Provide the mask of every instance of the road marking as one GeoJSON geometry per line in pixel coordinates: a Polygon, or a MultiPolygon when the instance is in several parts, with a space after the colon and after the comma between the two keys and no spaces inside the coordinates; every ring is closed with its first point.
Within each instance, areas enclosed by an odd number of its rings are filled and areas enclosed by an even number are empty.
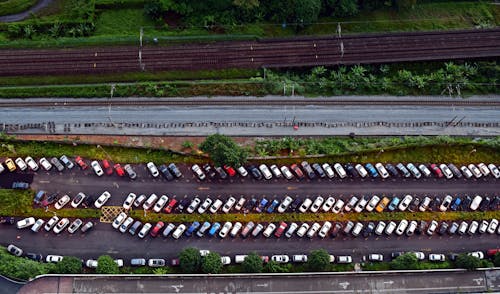
{"type": "Polygon", "coordinates": [[[350,284],[350,283],[346,281],[344,282],[339,283],[339,284],[343,289],[347,289],[347,288],[350,284]]]}
{"type": "Polygon", "coordinates": [[[390,281],[386,281],[382,282],[385,284],[390,284],[391,285],[395,282],[391,280],[390,281]]]}
{"type": "Polygon", "coordinates": [[[46,180],[42,180],[40,181],[39,182],[39,183],[44,184],[50,183],[51,182],[46,180]]]}
{"type": "Polygon", "coordinates": [[[199,187],[196,189],[201,190],[210,190],[210,188],[208,187],[199,187]]]}
{"type": "Polygon", "coordinates": [[[288,185],[287,190],[294,190],[299,189],[297,187],[293,186],[289,186],[288,185]]]}
{"type": "Polygon", "coordinates": [[[477,278],[473,279],[474,283],[475,281],[477,285],[480,285],[483,281],[485,279],[481,278],[477,278]]]}

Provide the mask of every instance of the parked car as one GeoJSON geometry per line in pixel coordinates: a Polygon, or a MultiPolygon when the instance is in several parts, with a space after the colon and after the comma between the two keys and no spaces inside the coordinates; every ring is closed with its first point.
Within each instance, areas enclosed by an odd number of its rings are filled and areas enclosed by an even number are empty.
{"type": "Polygon", "coordinates": [[[15,162],[18,167],[21,171],[25,171],[28,167],[28,166],[24,160],[20,157],[16,158],[15,162]]]}
{"type": "Polygon", "coordinates": [[[151,175],[155,178],[159,176],[159,171],[155,164],[152,162],[148,162],[147,165],[146,165],[151,175]]]}
{"type": "Polygon", "coordinates": [[[32,231],[36,233],[39,231],[45,222],[43,219],[38,219],[33,225],[31,228],[32,231]]]}
{"type": "Polygon", "coordinates": [[[469,164],[468,167],[469,169],[476,178],[479,178],[483,176],[482,172],[473,164],[469,164]]]}
{"type": "Polygon", "coordinates": [[[397,177],[399,176],[399,172],[398,171],[392,164],[389,163],[385,166],[387,170],[393,177],[397,177]]]}
{"type": "Polygon", "coordinates": [[[200,165],[194,164],[191,168],[191,169],[196,176],[197,176],[199,180],[203,180],[207,177],[205,175],[199,166],[200,165]]]}
{"type": "Polygon", "coordinates": [[[498,168],[493,164],[489,164],[488,167],[490,169],[492,176],[496,178],[496,179],[500,178],[500,172],[498,168]]]}
{"type": "Polygon", "coordinates": [[[124,222],[127,217],[127,214],[125,212],[121,212],[114,220],[112,224],[112,226],[114,229],[118,229],[123,222],[124,222]]]}
{"type": "Polygon", "coordinates": [[[13,182],[12,185],[12,189],[16,189],[23,190],[29,189],[29,183],[25,182],[13,182]]]}
{"type": "MultiPolygon", "coordinates": [[[[376,163],[375,167],[380,175],[381,177],[381,178],[385,179],[389,177],[389,173],[388,172],[382,163],[378,162],[380,163],[376,163]]],[[[397,174],[397,171],[396,172],[397,174]]]]}
{"type": "Polygon", "coordinates": [[[266,180],[268,180],[272,179],[272,175],[269,169],[265,164],[261,164],[259,167],[259,169],[266,180]]]}
{"type": "MultiPolygon", "coordinates": [[[[170,170],[175,177],[178,178],[182,177],[182,173],[181,172],[178,168],[174,163],[172,163],[168,165],[169,170],[170,170]]],[[[232,172],[234,172],[234,169],[230,168],[232,169],[232,172]]]]}
{"type": "Polygon", "coordinates": [[[58,223],[60,217],[54,216],[50,218],[45,225],[44,228],[47,232],[51,231],[56,224],[58,223]]]}
{"type": "Polygon", "coordinates": [[[399,204],[398,207],[399,210],[404,211],[407,209],[411,202],[413,198],[411,195],[406,195],[399,204]]]}
{"type": "Polygon", "coordinates": [[[345,178],[347,175],[344,169],[341,164],[337,163],[335,165],[334,163],[334,168],[337,173],[341,179],[345,178]]]}
{"type": "Polygon", "coordinates": [[[68,230],[68,232],[71,234],[75,233],[78,229],[82,226],[83,222],[81,219],[76,219],[69,225],[68,230]]]}
{"type": "Polygon", "coordinates": [[[447,210],[451,204],[453,199],[451,195],[446,195],[441,204],[439,208],[440,211],[447,211],[447,210]]]}
{"type": "Polygon", "coordinates": [[[51,158],[50,162],[54,165],[59,172],[63,171],[64,170],[64,166],[61,163],[58,158],[54,157],[52,158],[51,158]]]}
{"type": "Polygon", "coordinates": [[[85,233],[94,227],[94,223],[91,221],[89,221],[82,226],[81,231],[83,233],[85,233]]]}
{"type": "Polygon", "coordinates": [[[363,178],[364,178],[369,175],[368,174],[368,173],[364,167],[360,164],[356,164],[355,168],[359,175],[363,178]]]}
{"type": "Polygon", "coordinates": [[[310,179],[315,179],[316,177],[316,176],[312,168],[308,162],[306,161],[302,161],[301,164],[302,167],[309,178],[310,179]]]}
{"type": "Polygon", "coordinates": [[[25,161],[29,168],[33,171],[37,171],[39,168],[38,164],[35,162],[33,158],[28,156],[28,157],[25,158],[25,161]]]}
{"type": "Polygon", "coordinates": [[[97,161],[92,161],[91,163],[91,167],[92,167],[94,171],[97,176],[102,176],[104,173],[100,165],[97,161]]]}
{"type": "Polygon", "coordinates": [[[399,163],[395,166],[398,168],[405,178],[407,178],[411,176],[410,172],[408,170],[402,163],[399,163]]]}
{"type": "Polygon", "coordinates": [[[421,164],[418,166],[420,170],[425,177],[429,177],[431,176],[431,172],[430,171],[424,164],[421,164]]]}
{"type": "Polygon", "coordinates": [[[282,174],[280,170],[277,166],[278,165],[272,165],[269,167],[273,175],[277,178],[281,178],[282,176],[282,174]]]}
{"type": "Polygon", "coordinates": [[[366,165],[365,163],[365,166],[370,175],[374,178],[375,178],[379,176],[377,171],[371,163],[367,163],[366,165]]]}
{"type": "Polygon", "coordinates": [[[244,168],[246,167],[241,166],[237,168],[237,170],[241,177],[245,177],[248,176],[248,171],[244,168]]]}
{"type": "Polygon", "coordinates": [[[312,166],[312,168],[320,178],[325,178],[326,176],[326,174],[322,168],[318,163],[313,163],[312,166]]]}
{"type": "Polygon", "coordinates": [[[111,195],[108,191],[104,191],[95,202],[94,205],[97,209],[99,209],[108,201],[111,196],[111,195]]]}
{"type": "Polygon", "coordinates": [[[296,177],[300,180],[304,178],[304,175],[302,171],[298,165],[296,164],[292,164],[291,167],[292,171],[295,173],[296,177]]]}
{"type": "MultiPolygon", "coordinates": [[[[198,211],[199,214],[203,214],[211,205],[213,201],[208,197],[207,197],[203,203],[199,206],[197,211],[198,211]]],[[[195,201],[197,199],[195,198],[193,201],[195,201]]],[[[194,202],[191,204],[192,206],[194,202]]],[[[189,209],[188,207],[188,211],[189,213],[189,209]]]]}
{"type": "Polygon", "coordinates": [[[418,179],[421,178],[422,174],[420,172],[412,163],[408,163],[407,166],[408,170],[412,173],[414,177],[418,179]]]}
{"type": "Polygon", "coordinates": [[[294,177],[290,170],[289,170],[287,166],[282,166],[280,169],[281,172],[286,179],[289,180],[293,179],[294,177]]]}
{"type": "Polygon", "coordinates": [[[263,179],[262,178],[262,174],[255,166],[251,166],[249,167],[250,171],[250,172],[254,178],[254,179],[259,180],[263,179]]]}
{"type": "Polygon", "coordinates": [[[334,178],[335,174],[332,168],[328,163],[325,163],[322,165],[321,166],[325,173],[328,178],[334,178]]]}
{"type": "Polygon", "coordinates": [[[52,167],[52,164],[44,157],[42,157],[39,161],[40,165],[47,171],[50,171],[52,167]]]}
{"type": "Polygon", "coordinates": [[[124,209],[129,210],[132,206],[137,196],[133,193],[129,193],[122,205],[124,209]]]}
{"type": "Polygon", "coordinates": [[[446,164],[440,164],[440,168],[442,171],[444,175],[447,179],[449,179],[453,178],[453,174],[451,170],[450,170],[446,164]]]}
{"type": "Polygon", "coordinates": [[[133,180],[137,178],[137,175],[133,169],[130,164],[126,164],[124,167],[124,168],[127,173],[129,177],[129,178],[133,180]]]}
{"type": "Polygon", "coordinates": [[[74,167],[74,163],[65,155],[63,155],[59,158],[60,160],[66,167],[66,168],[71,169],[74,167]]]}
{"type": "Polygon", "coordinates": [[[113,167],[115,171],[118,176],[123,177],[125,175],[125,171],[124,170],[119,163],[116,163],[113,167]]]}
{"type": "Polygon", "coordinates": [[[148,234],[152,227],[152,224],[148,223],[145,223],[141,230],[139,231],[138,236],[139,238],[143,239],[148,234]]]}
{"type": "MultiPolygon", "coordinates": [[[[158,196],[155,194],[151,194],[144,203],[143,206],[142,204],[144,210],[148,210],[151,209],[158,199],[158,196]]],[[[166,199],[163,200],[166,202],[166,199]]]]}
{"type": "Polygon", "coordinates": [[[53,229],[54,233],[58,234],[62,232],[69,224],[70,222],[68,218],[62,218],[56,225],[53,229]]]}
{"type": "Polygon", "coordinates": [[[80,192],[72,199],[71,205],[73,208],[77,208],[83,201],[87,196],[84,193],[80,192]]]}

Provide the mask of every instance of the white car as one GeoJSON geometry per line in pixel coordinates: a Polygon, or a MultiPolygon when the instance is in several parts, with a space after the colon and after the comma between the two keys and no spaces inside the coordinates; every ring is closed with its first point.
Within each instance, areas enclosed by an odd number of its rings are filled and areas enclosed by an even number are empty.
{"type": "Polygon", "coordinates": [[[35,224],[35,218],[31,217],[30,217],[23,219],[17,222],[16,225],[18,229],[21,229],[29,227],[35,224]]]}
{"type": "Polygon", "coordinates": [[[234,207],[234,208],[236,211],[240,211],[243,207],[244,203],[245,205],[246,199],[243,197],[241,197],[238,201],[234,207]]]}
{"type": "Polygon", "coordinates": [[[270,180],[272,177],[272,175],[269,169],[265,164],[261,164],[259,167],[259,169],[262,173],[262,174],[266,180],[270,180]]]}
{"type": "Polygon", "coordinates": [[[338,199],[332,209],[332,212],[337,213],[337,214],[341,212],[344,206],[344,201],[342,199],[338,199]]]}
{"type": "Polygon", "coordinates": [[[71,199],[70,198],[68,195],[63,195],[55,204],[55,209],[59,210],[59,209],[63,208],[66,204],[70,202],[71,199]]]}
{"type": "Polygon", "coordinates": [[[191,169],[196,176],[201,180],[203,180],[207,177],[206,176],[199,166],[199,165],[196,164],[192,166],[191,169]]]}
{"type": "Polygon", "coordinates": [[[21,171],[23,171],[27,169],[28,167],[24,160],[22,158],[18,157],[15,161],[16,164],[21,171]]]}
{"type": "Polygon", "coordinates": [[[471,252],[467,254],[470,255],[479,259],[484,259],[484,253],[480,251],[475,251],[477,252],[471,252]]]}
{"type": "Polygon", "coordinates": [[[71,234],[73,234],[75,232],[82,226],[83,222],[81,219],[75,219],[70,225],[68,228],[68,232],[71,234]]]}
{"type": "Polygon", "coordinates": [[[335,203],[335,198],[332,197],[328,197],[323,204],[323,205],[321,209],[325,212],[329,212],[332,208],[335,203]]]}
{"type": "Polygon", "coordinates": [[[307,237],[312,238],[313,238],[321,227],[321,225],[319,223],[315,222],[311,227],[307,233],[307,237]]]}
{"type": "Polygon", "coordinates": [[[210,210],[211,213],[215,214],[219,209],[222,206],[223,202],[219,199],[217,199],[212,205],[209,210],[210,210]]]}
{"type": "Polygon", "coordinates": [[[148,199],[144,202],[143,207],[144,210],[148,210],[155,204],[158,199],[158,196],[155,194],[151,194],[148,199]]]}
{"type": "Polygon", "coordinates": [[[44,157],[39,160],[40,165],[47,171],[48,171],[52,168],[52,164],[45,158],[44,157]]]}
{"type": "Polygon", "coordinates": [[[353,236],[358,237],[361,232],[363,228],[364,227],[362,223],[359,222],[357,223],[356,224],[352,230],[352,232],[351,232],[353,236]]]}
{"type": "Polygon", "coordinates": [[[179,239],[182,234],[183,234],[186,229],[186,226],[184,224],[180,224],[177,228],[172,235],[173,238],[175,239],[179,239]]]}
{"type": "Polygon", "coordinates": [[[429,236],[432,236],[437,228],[438,226],[438,222],[434,220],[430,223],[430,224],[426,232],[429,236]]]}
{"type": "Polygon", "coordinates": [[[114,229],[118,229],[120,225],[124,222],[127,217],[127,214],[125,212],[121,212],[114,220],[112,224],[112,226],[114,229]]]}
{"type": "Polygon", "coordinates": [[[383,260],[383,255],[381,254],[369,254],[368,256],[364,256],[363,259],[364,261],[377,262],[382,262],[383,260]]]}
{"type": "Polygon", "coordinates": [[[426,177],[430,177],[431,175],[431,171],[423,164],[421,164],[418,166],[420,170],[425,176],[426,177]]]}
{"type": "Polygon", "coordinates": [[[321,228],[318,234],[319,237],[324,238],[326,237],[332,226],[331,222],[327,221],[325,221],[325,222],[321,228]]]}
{"type": "Polygon", "coordinates": [[[134,221],[135,220],[131,217],[129,217],[120,225],[119,230],[121,233],[125,233],[127,231],[134,221]]]}
{"type": "Polygon", "coordinates": [[[192,213],[196,210],[201,202],[201,200],[197,197],[195,197],[191,202],[187,209],[187,212],[191,214],[192,213]]]}
{"type": "Polygon", "coordinates": [[[500,172],[498,168],[493,164],[489,164],[488,167],[490,170],[492,174],[496,179],[500,178],[500,172]]]}
{"type": "Polygon", "coordinates": [[[91,162],[91,166],[93,169],[96,175],[100,177],[101,176],[105,173],[103,172],[102,168],[98,162],[94,160],[94,161],[91,162]]]}
{"type": "Polygon", "coordinates": [[[418,260],[424,260],[425,258],[425,254],[422,252],[411,252],[416,256],[418,260]]]}
{"type": "Polygon", "coordinates": [[[443,262],[445,261],[445,257],[444,254],[429,254],[429,261],[436,262],[443,262]]]}
{"type": "Polygon", "coordinates": [[[53,229],[54,233],[58,234],[64,230],[69,224],[70,222],[68,218],[62,218],[56,225],[53,229]]]}
{"type": "Polygon", "coordinates": [[[469,169],[473,174],[476,178],[480,178],[483,175],[479,169],[473,164],[469,164],[468,167],[469,169]]]}
{"type": "Polygon", "coordinates": [[[123,208],[127,210],[129,210],[134,202],[137,196],[133,193],[129,193],[123,204],[123,208]]]}
{"type": "MultiPolygon", "coordinates": [[[[198,209],[198,213],[201,214],[202,214],[209,208],[213,201],[208,197],[207,197],[203,203],[202,203],[198,209]]],[[[193,203],[196,199],[196,197],[194,201],[193,199],[193,203]]],[[[189,209],[188,207],[188,211],[189,213],[189,209]]]]}
{"type": "Polygon", "coordinates": [[[55,225],[56,225],[59,220],[59,217],[55,216],[54,216],[45,224],[44,228],[47,232],[51,231],[55,225]]]}
{"type": "Polygon", "coordinates": [[[376,195],[374,195],[370,200],[364,209],[368,212],[372,212],[380,201],[380,198],[376,195]]]}
{"type": "Polygon", "coordinates": [[[328,163],[324,163],[322,166],[323,169],[328,178],[334,178],[335,174],[333,170],[329,164],[328,163]]]}
{"type": "Polygon", "coordinates": [[[307,255],[303,254],[299,255],[293,255],[292,258],[292,262],[299,263],[303,263],[307,262],[307,255]]]}
{"type": "Polygon", "coordinates": [[[281,178],[282,176],[282,174],[280,170],[277,166],[278,165],[272,165],[271,164],[270,169],[275,177],[277,178],[281,178]]]}
{"type": "Polygon", "coordinates": [[[321,206],[324,201],[323,197],[319,196],[315,199],[315,200],[310,208],[310,211],[314,213],[315,213],[319,210],[321,206]]]}
{"type": "Polygon", "coordinates": [[[290,171],[287,166],[282,166],[280,169],[284,177],[289,180],[293,179],[294,176],[293,175],[290,171]]]}
{"type": "Polygon", "coordinates": [[[475,234],[479,226],[479,225],[477,221],[472,221],[469,226],[468,229],[467,233],[470,235],[471,235],[475,234]]]}
{"type": "Polygon", "coordinates": [[[406,235],[408,236],[412,236],[414,233],[418,225],[417,221],[411,221],[408,226],[406,230],[406,235]]]}
{"type": "Polygon", "coordinates": [[[60,262],[63,258],[63,256],[55,255],[47,255],[46,258],[46,262],[49,263],[56,263],[60,262]]]}
{"type": "Polygon", "coordinates": [[[240,231],[242,227],[242,226],[241,222],[236,222],[233,226],[233,227],[230,233],[231,237],[235,238],[238,234],[240,231]]]}
{"type": "Polygon", "coordinates": [[[378,221],[380,222],[378,223],[374,232],[375,234],[379,236],[382,235],[386,226],[386,223],[382,221],[378,221]]]}
{"type": "Polygon", "coordinates": [[[470,205],[470,210],[474,211],[478,209],[480,204],[481,203],[483,198],[481,196],[477,195],[473,198],[473,199],[470,205]]]}
{"type": "Polygon", "coordinates": [[[445,164],[440,164],[440,166],[439,166],[444,176],[448,179],[449,179],[453,178],[453,174],[449,167],[445,164]]]}
{"type": "Polygon", "coordinates": [[[408,221],[406,220],[401,220],[401,221],[397,227],[395,233],[400,236],[404,233],[408,225],[408,221]]]}
{"type": "Polygon", "coordinates": [[[297,223],[293,222],[292,222],[289,227],[287,231],[286,230],[285,235],[287,238],[291,238],[292,237],[294,232],[296,231],[298,227],[297,223]]]}
{"type": "Polygon", "coordinates": [[[303,202],[301,206],[299,207],[299,211],[303,213],[304,213],[308,210],[312,203],[312,200],[308,198],[306,198],[303,202]]]}
{"type": "Polygon", "coordinates": [[[288,263],[289,261],[289,256],[287,255],[273,255],[271,258],[272,261],[279,263],[288,263]]]}
{"type": "Polygon", "coordinates": [[[487,232],[490,234],[494,234],[497,228],[499,223],[497,219],[492,219],[489,224],[488,229],[487,227],[487,232]]]}
{"type": "Polygon", "coordinates": [[[396,229],[397,225],[394,221],[390,221],[385,228],[385,234],[387,235],[391,235],[395,229],[396,229]]]}
{"type": "Polygon", "coordinates": [[[221,256],[221,261],[222,265],[227,265],[231,264],[231,258],[228,256],[221,256]]]}
{"type": "Polygon", "coordinates": [[[144,203],[147,198],[147,196],[143,194],[142,194],[138,196],[137,196],[133,203],[134,207],[138,208],[140,206],[144,203]]]}
{"type": "Polygon", "coordinates": [[[460,169],[465,178],[469,179],[470,178],[474,175],[472,173],[466,166],[462,166],[460,169]]]}
{"type": "Polygon", "coordinates": [[[235,198],[231,196],[226,202],[222,208],[222,210],[224,213],[228,213],[232,208],[236,202],[236,200],[235,198]]]}
{"type": "Polygon", "coordinates": [[[421,203],[419,207],[419,211],[423,212],[427,210],[426,209],[429,207],[431,200],[431,198],[426,196],[421,203]]]}
{"type": "Polygon", "coordinates": [[[286,196],[284,200],[281,203],[277,209],[277,210],[279,213],[283,213],[287,210],[289,206],[292,202],[293,200],[290,196],[286,196]]]}
{"type": "Polygon", "coordinates": [[[35,232],[35,233],[39,231],[45,222],[43,219],[38,219],[35,223],[31,228],[32,231],[35,232]]]}
{"type": "Polygon", "coordinates": [[[479,226],[478,231],[481,234],[485,233],[487,229],[489,224],[488,221],[484,220],[483,220],[479,226]]]}
{"type": "Polygon", "coordinates": [[[341,179],[345,178],[347,176],[346,172],[340,163],[336,163],[335,165],[334,163],[334,168],[337,173],[341,179]]]}
{"type": "Polygon", "coordinates": [[[389,177],[389,174],[386,169],[382,163],[377,163],[376,162],[375,167],[379,173],[382,178],[384,179],[389,177]]]}
{"type": "Polygon", "coordinates": [[[451,195],[446,195],[441,204],[439,208],[439,210],[443,212],[447,211],[447,210],[451,204],[453,199],[451,195]]]}
{"type": "Polygon", "coordinates": [[[305,235],[308,230],[309,230],[310,226],[308,223],[303,223],[297,231],[297,233],[296,231],[297,236],[302,237],[305,235]]]}
{"type": "Polygon", "coordinates": [[[263,235],[267,238],[269,238],[276,228],[276,225],[272,223],[270,223],[266,228],[263,233],[263,235]]]}
{"type": "Polygon", "coordinates": [[[361,197],[361,198],[357,203],[354,209],[355,212],[360,213],[364,209],[368,202],[367,198],[365,197],[361,197]]]}
{"type": "Polygon", "coordinates": [[[83,201],[87,196],[84,193],[80,192],[73,198],[73,199],[70,205],[74,208],[77,208],[83,201]]]}
{"type": "Polygon", "coordinates": [[[365,178],[368,174],[368,173],[364,167],[360,164],[356,164],[355,168],[360,176],[363,178],[365,178]]]}
{"type": "Polygon", "coordinates": [[[104,191],[94,203],[95,207],[98,209],[102,207],[109,199],[111,196],[111,195],[108,191],[104,191]]]}
{"type": "Polygon", "coordinates": [[[159,176],[159,172],[157,167],[156,166],[153,162],[148,162],[147,165],[147,167],[152,176],[155,178],[159,176]]]}
{"type": "Polygon", "coordinates": [[[25,158],[25,161],[26,163],[32,171],[37,171],[39,168],[38,164],[35,162],[33,158],[28,156],[28,157],[25,158]]]}
{"type": "Polygon", "coordinates": [[[142,239],[148,234],[152,227],[152,224],[150,223],[145,223],[141,230],[139,231],[138,236],[138,237],[142,239]]]}
{"type": "Polygon", "coordinates": [[[85,266],[89,268],[97,268],[98,265],[98,261],[93,259],[90,259],[86,261],[85,266]]]}
{"type": "Polygon", "coordinates": [[[399,202],[398,208],[399,210],[404,211],[407,209],[413,199],[414,198],[410,195],[406,195],[400,203],[399,202]]]}
{"type": "Polygon", "coordinates": [[[352,257],[350,256],[337,256],[337,263],[344,264],[348,264],[352,263],[352,257]]]}
{"type": "Polygon", "coordinates": [[[219,232],[219,237],[221,238],[225,238],[231,229],[232,227],[232,223],[230,222],[225,222],[223,226],[219,232]]]}
{"type": "Polygon", "coordinates": [[[241,166],[236,169],[238,173],[239,173],[241,177],[246,177],[248,175],[248,171],[244,168],[246,167],[241,166]]]}
{"type": "Polygon", "coordinates": [[[459,229],[458,227],[458,232],[460,235],[464,235],[467,232],[468,224],[466,221],[462,221],[460,224],[459,229]]]}
{"type": "Polygon", "coordinates": [[[159,213],[167,203],[169,199],[166,195],[162,195],[156,203],[153,208],[153,211],[159,213]]]}
{"type": "Polygon", "coordinates": [[[490,173],[490,171],[487,166],[483,163],[480,163],[477,165],[480,171],[484,176],[488,176],[490,173]]]}

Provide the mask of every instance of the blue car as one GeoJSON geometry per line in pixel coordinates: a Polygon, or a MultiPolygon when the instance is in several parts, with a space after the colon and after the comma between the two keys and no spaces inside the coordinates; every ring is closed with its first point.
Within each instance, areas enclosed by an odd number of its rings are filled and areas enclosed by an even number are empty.
{"type": "Polygon", "coordinates": [[[394,197],[388,206],[388,208],[390,211],[394,211],[398,205],[400,201],[401,200],[397,197],[394,197]]]}
{"type": "Polygon", "coordinates": [[[365,166],[368,171],[373,178],[374,176],[374,178],[379,176],[377,171],[371,163],[367,163],[365,166]]]}
{"type": "Polygon", "coordinates": [[[36,204],[40,204],[40,203],[43,199],[46,194],[46,192],[42,190],[38,192],[37,193],[34,199],[34,203],[36,204]]]}
{"type": "Polygon", "coordinates": [[[263,198],[260,202],[257,208],[256,207],[256,211],[260,213],[261,212],[264,210],[266,205],[267,205],[268,201],[266,198],[263,198]]]}
{"type": "Polygon", "coordinates": [[[198,237],[203,237],[205,233],[211,226],[211,224],[209,222],[205,221],[201,227],[196,234],[197,234],[198,237]]]}
{"type": "Polygon", "coordinates": [[[185,236],[190,237],[193,233],[200,225],[200,223],[196,221],[194,222],[193,222],[191,226],[185,231],[185,236]]]}
{"type": "Polygon", "coordinates": [[[453,211],[456,211],[459,207],[461,203],[462,202],[460,197],[457,197],[450,207],[453,211]]]}
{"type": "Polygon", "coordinates": [[[272,213],[277,206],[278,206],[279,202],[278,200],[274,199],[271,204],[267,209],[268,214],[269,213],[272,213]]]}
{"type": "Polygon", "coordinates": [[[220,228],[221,227],[220,223],[216,222],[215,222],[210,229],[208,233],[212,238],[217,232],[220,228]]]}

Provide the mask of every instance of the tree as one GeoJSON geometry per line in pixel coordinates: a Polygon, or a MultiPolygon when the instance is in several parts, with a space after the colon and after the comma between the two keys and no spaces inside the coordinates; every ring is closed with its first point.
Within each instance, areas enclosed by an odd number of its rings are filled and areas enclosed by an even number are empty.
{"type": "Polygon", "coordinates": [[[312,250],[308,256],[308,260],[307,265],[311,271],[323,271],[327,270],[330,263],[330,257],[327,251],[323,249],[320,249],[316,250],[312,250]]]}
{"type": "Polygon", "coordinates": [[[334,8],[333,15],[337,17],[347,17],[356,15],[359,12],[357,0],[338,0],[337,2],[336,0],[336,5],[334,8]]]}
{"type": "Polygon", "coordinates": [[[399,256],[397,258],[392,261],[390,265],[392,269],[417,269],[418,267],[418,261],[417,256],[413,253],[409,252],[399,256]]]}
{"type": "Polygon", "coordinates": [[[201,259],[202,259],[199,251],[195,248],[185,248],[187,249],[182,250],[179,256],[180,267],[183,272],[186,273],[195,273],[199,272],[201,264],[201,259]]]}
{"type": "Polygon", "coordinates": [[[458,256],[455,262],[456,266],[460,268],[464,268],[469,270],[473,270],[477,268],[481,265],[481,260],[478,258],[468,254],[464,253],[463,253],[459,255],[458,256]]]}
{"type": "Polygon", "coordinates": [[[321,0],[295,0],[292,4],[294,9],[292,22],[297,23],[298,27],[303,27],[309,24],[317,21],[319,14],[321,10],[321,0]]]}
{"type": "Polygon", "coordinates": [[[404,10],[413,9],[415,6],[417,2],[417,0],[395,0],[396,8],[397,6],[398,10],[404,10]]]}
{"type": "Polygon", "coordinates": [[[245,258],[242,264],[243,271],[247,273],[261,273],[263,269],[263,261],[259,255],[256,254],[258,253],[253,252],[249,254],[245,258]]]}
{"type": "Polygon", "coordinates": [[[204,142],[200,143],[200,150],[208,154],[212,160],[217,166],[221,166],[225,164],[237,167],[243,165],[246,161],[248,154],[246,150],[238,146],[231,138],[224,135],[219,134],[215,134],[207,137],[204,142]]]}
{"type": "Polygon", "coordinates": [[[265,272],[272,273],[285,273],[289,272],[289,266],[285,265],[282,265],[274,261],[269,261],[265,266],[264,268],[265,272]]]}
{"type": "Polygon", "coordinates": [[[108,255],[103,255],[98,258],[98,264],[96,269],[96,273],[101,274],[118,274],[119,270],[118,265],[114,262],[113,258],[108,255]]]}
{"type": "Polygon", "coordinates": [[[500,252],[497,252],[494,256],[493,262],[495,266],[499,267],[500,265],[500,252]]]}
{"type": "Polygon", "coordinates": [[[219,254],[214,252],[211,252],[202,258],[201,267],[202,271],[205,273],[216,274],[221,272],[223,266],[221,260],[221,258],[219,254]]]}
{"type": "Polygon", "coordinates": [[[70,256],[64,256],[62,260],[55,265],[55,270],[57,273],[66,274],[78,274],[82,272],[82,261],[76,257],[70,256]]]}

